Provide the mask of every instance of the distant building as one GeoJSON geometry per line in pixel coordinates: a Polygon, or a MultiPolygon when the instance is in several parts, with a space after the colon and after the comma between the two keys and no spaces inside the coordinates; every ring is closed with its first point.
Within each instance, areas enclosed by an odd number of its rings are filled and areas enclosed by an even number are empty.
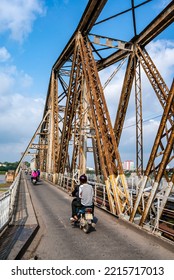
{"type": "Polygon", "coordinates": [[[94,168],[90,167],[85,168],[90,171],[94,171],[94,168]]]}
{"type": "Polygon", "coordinates": [[[124,161],[123,165],[123,169],[126,170],[134,170],[135,166],[134,168],[134,161],[130,160],[125,160],[127,161],[124,161]]]}
{"type": "Polygon", "coordinates": [[[34,156],[31,160],[30,165],[31,170],[37,169],[36,168],[36,158],[34,156]]]}
{"type": "Polygon", "coordinates": [[[0,162],[0,167],[6,167],[8,165],[1,163],[0,162]]]}

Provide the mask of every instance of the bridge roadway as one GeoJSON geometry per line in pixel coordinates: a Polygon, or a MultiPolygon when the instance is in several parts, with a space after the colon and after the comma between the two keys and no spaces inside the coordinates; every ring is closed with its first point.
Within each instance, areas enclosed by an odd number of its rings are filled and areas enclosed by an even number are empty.
{"type": "Polygon", "coordinates": [[[169,259],[174,260],[174,245],[169,241],[165,241],[148,233],[143,230],[139,230],[135,226],[115,217],[96,207],[95,208],[96,229],[88,234],[86,234],[78,228],[72,226],[69,220],[71,213],[71,205],[72,197],[63,191],[49,183],[42,180],[36,185],[32,185],[30,181],[30,176],[22,174],[23,183],[28,190],[30,196],[26,197],[31,199],[32,203],[27,211],[27,216],[33,215],[31,208],[33,204],[36,217],[40,227],[31,243],[21,258],[26,260],[26,259],[57,260],[74,260],[79,259],[86,260],[140,260],[147,259],[152,260],[169,259]]]}

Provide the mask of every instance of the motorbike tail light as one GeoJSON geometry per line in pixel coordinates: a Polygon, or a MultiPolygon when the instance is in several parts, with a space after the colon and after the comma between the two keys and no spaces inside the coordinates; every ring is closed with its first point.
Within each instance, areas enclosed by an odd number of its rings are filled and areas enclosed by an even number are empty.
{"type": "Polygon", "coordinates": [[[86,208],[86,212],[88,213],[92,213],[92,209],[90,208],[86,208]]]}

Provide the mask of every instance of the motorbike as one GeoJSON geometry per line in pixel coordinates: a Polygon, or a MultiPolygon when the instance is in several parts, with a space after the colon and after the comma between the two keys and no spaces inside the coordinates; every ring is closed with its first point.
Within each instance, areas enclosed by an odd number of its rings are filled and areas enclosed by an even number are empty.
{"type": "Polygon", "coordinates": [[[82,229],[85,233],[89,233],[92,228],[95,228],[95,223],[93,221],[94,216],[93,215],[93,208],[91,207],[82,207],[84,208],[80,208],[77,213],[78,220],[73,222],[75,225],[79,225],[80,229],[82,229]]]}
{"type": "Polygon", "coordinates": [[[34,185],[38,184],[37,183],[37,178],[33,177],[32,179],[31,177],[31,181],[33,184],[34,185]]]}

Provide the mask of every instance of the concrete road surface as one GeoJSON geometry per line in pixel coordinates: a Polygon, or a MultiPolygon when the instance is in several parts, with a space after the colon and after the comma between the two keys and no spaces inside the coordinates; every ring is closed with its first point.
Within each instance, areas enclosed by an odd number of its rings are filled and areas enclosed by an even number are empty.
{"type": "Polygon", "coordinates": [[[30,177],[26,175],[26,178],[29,190],[40,227],[39,231],[23,257],[23,259],[30,259],[34,258],[42,260],[128,260],[154,260],[167,259],[174,260],[174,248],[171,244],[153,236],[150,234],[138,229],[131,225],[95,207],[96,229],[88,234],[86,234],[78,228],[72,226],[69,220],[71,213],[71,202],[73,198],[63,191],[50,184],[42,180],[36,185],[32,185],[30,181],[30,177]]]}

